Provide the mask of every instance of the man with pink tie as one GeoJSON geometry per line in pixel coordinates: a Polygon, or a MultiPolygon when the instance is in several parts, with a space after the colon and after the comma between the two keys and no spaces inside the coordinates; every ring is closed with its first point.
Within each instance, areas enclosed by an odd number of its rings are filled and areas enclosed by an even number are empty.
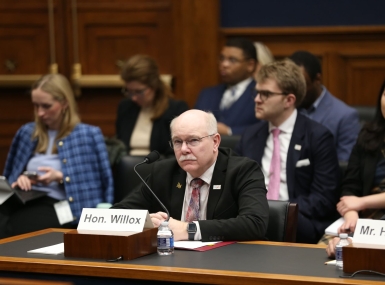
{"type": "Polygon", "coordinates": [[[316,243],[322,235],[325,229],[334,219],[336,214],[335,207],[338,196],[336,190],[339,178],[339,170],[337,154],[334,145],[333,136],[327,128],[297,112],[296,108],[304,98],[306,91],[306,83],[299,67],[290,60],[284,60],[263,66],[258,75],[256,87],[255,108],[256,117],[262,121],[246,129],[237,148],[239,154],[256,160],[261,166],[264,173],[268,192],[266,197],[271,200],[283,200],[298,203],[299,211],[297,242],[316,243]]]}

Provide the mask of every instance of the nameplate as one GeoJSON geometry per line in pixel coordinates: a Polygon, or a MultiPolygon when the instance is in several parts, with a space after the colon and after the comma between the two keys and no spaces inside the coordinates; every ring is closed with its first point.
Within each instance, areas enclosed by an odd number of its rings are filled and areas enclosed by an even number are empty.
{"type": "Polygon", "coordinates": [[[90,231],[100,231],[131,232],[142,232],[144,228],[153,228],[153,224],[149,215],[148,210],[138,210],[116,209],[85,208],[83,208],[82,212],[77,229],[79,231],[85,230],[90,231]]]}
{"type": "Polygon", "coordinates": [[[380,220],[364,219],[358,219],[354,233],[354,244],[359,243],[374,244],[381,245],[385,245],[385,221],[380,220]]]}

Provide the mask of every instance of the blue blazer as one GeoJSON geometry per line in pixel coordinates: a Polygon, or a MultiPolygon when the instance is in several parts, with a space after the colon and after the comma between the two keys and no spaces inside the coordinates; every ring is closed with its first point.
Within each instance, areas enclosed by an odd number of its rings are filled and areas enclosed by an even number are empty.
{"type": "Polygon", "coordinates": [[[310,116],[314,121],[318,122],[328,128],[334,136],[334,141],[337,151],[338,159],[341,161],[348,161],[352,150],[355,144],[361,127],[359,121],[359,117],[357,112],[354,108],[350,107],[340,100],[336,98],[327,90],[315,111],[310,116]]]}
{"type": "MultiPolygon", "coordinates": [[[[66,195],[76,222],[78,222],[83,207],[94,208],[99,203],[104,202],[113,203],[113,180],[107,152],[103,136],[99,128],[84,124],[78,124],[68,136],[56,142],[64,179],[64,184],[66,195]]],[[[20,128],[13,140],[7,159],[4,174],[11,184],[21,175],[30,159],[33,155],[37,144],[37,140],[30,140],[35,127],[35,123],[28,123],[20,128]]]]}
{"type": "MultiPolygon", "coordinates": [[[[333,222],[336,217],[336,204],[338,200],[338,195],[336,190],[339,180],[339,167],[337,155],[334,145],[332,134],[325,127],[301,114],[298,113],[290,143],[287,156],[287,184],[290,202],[298,203],[299,209],[299,214],[297,236],[297,242],[312,243],[316,243],[324,233],[325,228],[333,222]],[[310,162],[309,166],[296,167],[297,162],[308,158],[310,162]]],[[[245,130],[237,149],[239,154],[255,160],[261,164],[268,135],[268,121],[261,121],[261,122],[245,130]]]]}
{"type": "Polygon", "coordinates": [[[241,135],[246,127],[254,124],[259,121],[256,117],[254,108],[255,104],[252,98],[255,88],[256,83],[253,79],[245,90],[245,91],[237,101],[229,108],[225,110],[220,110],[220,104],[224,93],[227,87],[224,83],[216,86],[207,88],[202,90],[195,105],[195,109],[206,111],[211,111],[215,116],[218,122],[222,122],[231,128],[233,135],[241,135]]]}

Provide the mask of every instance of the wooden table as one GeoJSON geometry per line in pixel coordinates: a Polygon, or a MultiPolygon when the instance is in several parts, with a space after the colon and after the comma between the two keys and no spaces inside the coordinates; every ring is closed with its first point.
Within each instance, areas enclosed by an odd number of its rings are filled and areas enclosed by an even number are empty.
{"type": "Polygon", "coordinates": [[[177,250],[173,256],[160,256],[153,254],[129,261],[122,261],[113,263],[102,260],[91,260],[67,258],[62,255],[55,256],[28,254],[26,251],[62,242],[62,234],[68,230],[56,229],[47,229],[6,239],[0,240],[0,277],[4,272],[19,273],[38,273],[42,276],[67,276],[75,279],[80,276],[103,277],[127,279],[126,284],[131,280],[148,280],[150,285],[160,281],[167,281],[206,284],[323,284],[366,284],[370,285],[381,284],[385,281],[385,277],[359,276],[360,279],[339,277],[343,272],[338,270],[333,266],[324,264],[327,259],[324,246],[304,244],[265,242],[261,241],[233,244],[204,252],[177,250]]]}

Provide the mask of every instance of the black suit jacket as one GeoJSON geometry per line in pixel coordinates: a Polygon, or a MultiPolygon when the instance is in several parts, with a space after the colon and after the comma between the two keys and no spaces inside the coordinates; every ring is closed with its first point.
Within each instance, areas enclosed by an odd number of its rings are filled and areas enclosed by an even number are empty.
{"type": "MultiPolygon", "coordinates": [[[[199,221],[203,241],[226,240],[259,240],[264,238],[268,222],[269,211],[266,196],[266,189],[262,172],[258,164],[254,161],[247,158],[237,156],[228,148],[220,148],[209,191],[207,210],[207,220],[199,221]],[[221,185],[221,189],[213,189],[213,185],[221,185]]],[[[177,220],[181,220],[187,173],[180,168],[175,158],[154,162],[151,173],[147,179],[148,184],[170,212],[170,216],[177,220]]],[[[115,204],[112,208],[143,209],[148,209],[150,213],[164,211],[146,187],[138,188],[119,203],[115,204]]]]}
{"type": "MultiPolygon", "coordinates": [[[[337,155],[332,134],[327,128],[316,122],[311,120],[298,112],[287,154],[286,171],[288,193],[290,202],[298,203],[299,209],[299,213],[297,237],[297,242],[313,243],[317,242],[324,232],[325,228],[337,217],[336,204],[338,199],[337,188],[339,180],[339,167],[337,155]],[[310,164],[299,167],[297,165],[298,161],[306,160],[307,158],[310,164]]],[[[261,164],[267,139],[269,134],[268,129],[268,122],[264,121],[246,129],[236,150],[240,154],[255,160],[261,164]]]]}
{"type": "MultiPolygon", "coordinates": [[[[153,126],[150,141],[150,151],[156,150],[163,155],[168,155],[173,154],[173,150],[169,146],[168,142],[171,138],[170,127],[170,123],[172,119],[189,109],[187,103],[179,100],[169,99],[169,106],[165,113],[153,122],[153,126]]],[[[141,109],[138,105],[129,99],[125,99],[119,103],[116,124],[116,132],[117,138],[123,141],[127,148],[128,154],[131,150],[130,143],[131,136],[141,109]]]]}
{"type": "Polygon", "coordinates": [[[356,144],[353,149],[349,159],[348,166],[346,170],[342,185],[342,191],[341,196],[348,196],[353,195],[359,197],[370,195],[370,193],[373,187],[378,185],[374,185],[374,180],[376,169],[377,164],[381,157],[381,147],[374,151],[373,152],[365,151],[364,148],[356,144]]]}

